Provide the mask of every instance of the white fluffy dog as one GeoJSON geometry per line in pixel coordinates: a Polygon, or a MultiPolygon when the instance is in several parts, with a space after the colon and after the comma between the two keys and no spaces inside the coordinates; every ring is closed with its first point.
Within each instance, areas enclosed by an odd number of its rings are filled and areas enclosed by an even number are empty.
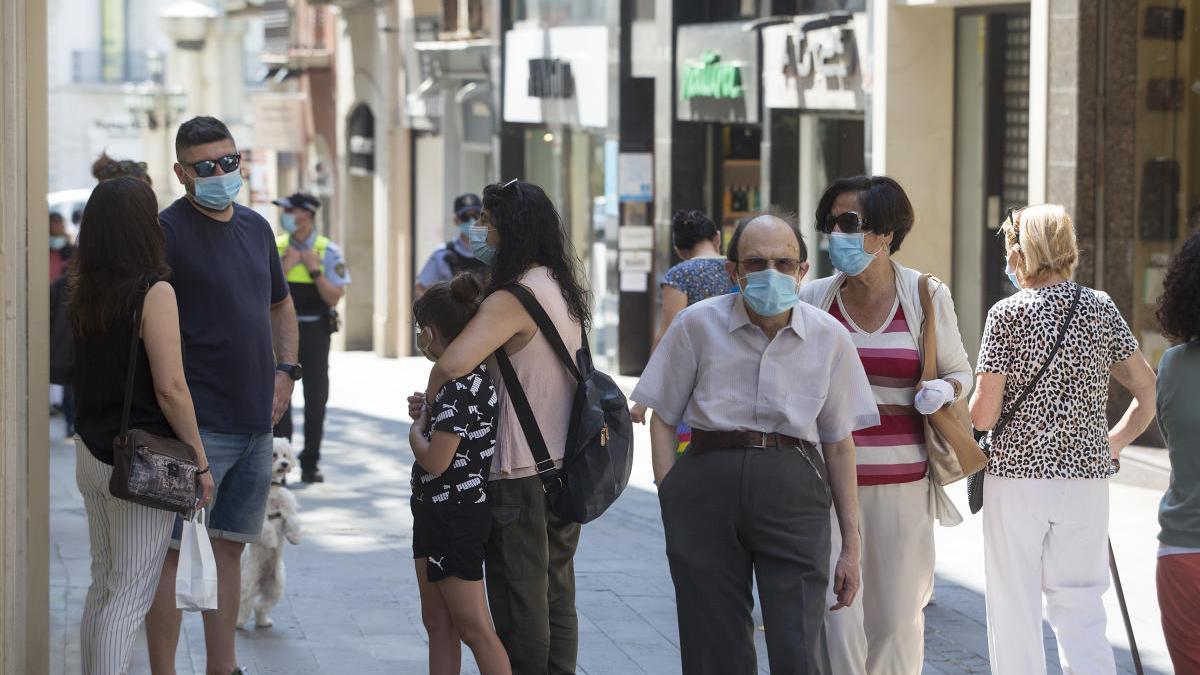
{"type": "Polygon", "coordinates": [[[257,627],[268,627],[274,624],[268,615],[282,597],[286,581],[283,557],[284,539],[294,545],[300,543],[301,525],[298,517],[296,497],[284,485],[284,480],[294,461],[290,444],[286,439],[274,438],[272,482],[269,492],[265,520],[259,541],[249,546],[242,560],[241,599],[238,616],[238,627],[243,626],[253,609],[257,627]]]}

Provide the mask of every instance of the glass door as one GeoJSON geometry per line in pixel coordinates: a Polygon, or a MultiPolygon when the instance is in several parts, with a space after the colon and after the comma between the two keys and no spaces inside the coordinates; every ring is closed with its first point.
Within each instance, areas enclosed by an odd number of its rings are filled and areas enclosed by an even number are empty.
{"type": "Polygon", "coordinates": [[[800,219],[801,231],[809,248],[810,278],[814,279],[828,276],[834,272],[829,260],[827,237],[818,234],[814,216],[819,199],[830,183],[839,178],[865,174],[865,122],[860,117],[834,116],[804,112],[800,116],[800,219]]]}

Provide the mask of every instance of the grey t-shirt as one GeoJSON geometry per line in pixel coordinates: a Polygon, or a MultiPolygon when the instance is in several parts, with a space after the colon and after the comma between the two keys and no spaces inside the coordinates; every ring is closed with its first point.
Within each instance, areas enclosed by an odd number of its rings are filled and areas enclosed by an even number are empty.
{"type": "Polygon", "coordinates": [[[1158,370],[1156,407],[1159,426],[1167,445],[1171,467],[1170,483],[1161,501],[1159,515],[1160,530],[1159,539],[1164,545],[1179,547],[1200,548],[1200,341],[1194,341],[1170,348],[1162,357],[1158,370]]]}

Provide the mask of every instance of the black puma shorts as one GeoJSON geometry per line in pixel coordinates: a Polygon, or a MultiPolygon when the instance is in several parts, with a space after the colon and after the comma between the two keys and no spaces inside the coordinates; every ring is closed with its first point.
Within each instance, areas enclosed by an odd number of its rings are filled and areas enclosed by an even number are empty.
{"type": "Polygon", "coordinates": [[[427,577],[430,582],[437,582],[449,577],[472,581],[482,580],[485,549],[491,531],[492,519],[489,504],[430,504],[413,500],[411,505],[414,526],[413,543],[413,559],[427,558],[427,577]]]}

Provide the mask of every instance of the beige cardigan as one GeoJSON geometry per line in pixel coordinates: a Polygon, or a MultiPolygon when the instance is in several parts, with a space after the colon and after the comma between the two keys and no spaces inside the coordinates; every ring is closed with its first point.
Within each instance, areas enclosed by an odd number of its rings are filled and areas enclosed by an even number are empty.
{"type": "MultiPolygon", "coordinates": [[[[952,298],[948,287],[933,277],[933,302],[937,316],[937,372],[940,378],[957,380],[961,386],[958,399],[965,398],[971,391],[974,381],[972,368],[962,341],[952,298]]],[[[925,318],[920,302],[919,289],[920,272],[892,262],[896,277],[899,300],[915,343],[923,359],[923,347],[921,333],[925,318]]],[[[802,284],[799,294],[801,300],[827,311],[833,302],[837,291],[846,279],[846,275],[840,271],[831,276],[802,284]]]]}
{"type": "MultiPolygon", "coordinates": [[[[972,369],[962,341],[950,292],[946,285],[934,278],[932,299],[937,317],[937,372],[940,378],[957,380],[961,385],[959,399],[965,398],[970,392],[974,381],[972,369]]],[[[919,295],[919,281],[921,273],[892,261],[896,276],[898,297],[905,316],[910,318],[908,325],[919,353],[924,358],[921,333],[925,318],[919,295]]],[[[846,278],[845,273],[837,272],[832,276],[805,283],[799,293],[801,300],[827,311],[846,278]]],[[[962,522],[962,516],[941,486],[930,476],[930,510],[942,526],[951,527],[962,522]]]]}

